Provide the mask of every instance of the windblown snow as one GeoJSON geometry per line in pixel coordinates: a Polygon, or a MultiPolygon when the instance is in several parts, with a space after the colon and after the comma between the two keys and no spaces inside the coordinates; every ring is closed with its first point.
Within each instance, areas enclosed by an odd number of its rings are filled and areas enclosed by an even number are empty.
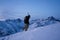
{"type": "Polygon", "coordinates": [[[60,40],[60,23],[54,23],[56,24],[47,25],[49,26],[39,27],[32,30],[25,31],[14,34],[13,34],[9,36],[4,37],[0,37],[0,40],[60,40]]]}

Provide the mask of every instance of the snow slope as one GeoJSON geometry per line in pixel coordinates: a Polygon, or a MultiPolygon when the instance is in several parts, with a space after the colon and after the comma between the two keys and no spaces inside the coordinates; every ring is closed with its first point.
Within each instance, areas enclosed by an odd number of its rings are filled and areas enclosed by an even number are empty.
{"type": "Polygon", "coordinates": [[[57,24],[47,25],[49,26],[35,28],[34,30],[30,30],[25,32],[24,30],[24,32],[20,32],[9,36],[3,37],[0,38],[0,40],[60,40],[60,23],[55,23],[57,24]]]}

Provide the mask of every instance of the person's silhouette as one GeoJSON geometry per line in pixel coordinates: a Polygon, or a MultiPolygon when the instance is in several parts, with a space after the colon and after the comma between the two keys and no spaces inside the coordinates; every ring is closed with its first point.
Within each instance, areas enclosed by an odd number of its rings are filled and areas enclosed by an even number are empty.
{"type": "Polygon", "coordinates": [[[24,29],[26,32],[29,26],[29,21],[30,17],[29,13],[26,17],[25,15],[24,22],[25,24],[23,29],[24,29]]]}

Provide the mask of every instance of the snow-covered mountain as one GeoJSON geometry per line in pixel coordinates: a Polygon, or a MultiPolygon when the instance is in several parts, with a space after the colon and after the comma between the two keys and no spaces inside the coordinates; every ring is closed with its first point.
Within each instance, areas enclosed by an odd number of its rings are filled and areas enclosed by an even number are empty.
{"type": "Polygon", "coordinates": [[[60,20],[55,18],[56,17],[51,16],[45,19],[36,19],[31,21],[30,24],[30,28],[35,27],[35,28],[38,27],[42,27],[53,24],[59,22],[60,22],[60,20]]]}
{"type": "MultiPolygon", "coordinates": [[[[19,19],[8,19],[4,21],[0,21],[0,37],[9,35],[19,32],[23,31],[24,24],[23,20],[22,20],[18,18],[19,19]]],[[[33,30],[38,27],[44,27],[49,25],[54,24],[58,22],[60,22],[60,20],[57,19],[52,16],[50,17],[49,17],[45,19],[37,19],[30,21],[30,25],[28,30],[33,30]]]]}
{"type": "Polygon", "coordinates": [[[24,25],[23,21],[22,20],[18,18],[19,19],[8,19],[4,21],[0,21],[0,37],[3,36],[4,36],[16,33],[21,31],[24,25]]]}
{"type": "Polygon", "coordinates": [[[34,30],[26,31],[25,33],[25,31],[14,34],[9,36],[3,37],[0,38],[0,40],[60,40],[60,23],[54,23],[56,24],[52,24],[47,26],[35,28],[34,30]]]}

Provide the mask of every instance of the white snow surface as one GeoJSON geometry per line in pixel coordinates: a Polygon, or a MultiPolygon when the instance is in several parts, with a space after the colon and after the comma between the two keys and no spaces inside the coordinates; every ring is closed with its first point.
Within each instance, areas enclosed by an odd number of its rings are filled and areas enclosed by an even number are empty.
{"type": "Polygon", "coordinates": [[[25,31],[14,34],[13,34],[9,36],[4,37],[0,37],[0,40],[60,40],[60,23],[56,23],[54,24],[42,27],[39,27],[32,30],[25,31]]]}

